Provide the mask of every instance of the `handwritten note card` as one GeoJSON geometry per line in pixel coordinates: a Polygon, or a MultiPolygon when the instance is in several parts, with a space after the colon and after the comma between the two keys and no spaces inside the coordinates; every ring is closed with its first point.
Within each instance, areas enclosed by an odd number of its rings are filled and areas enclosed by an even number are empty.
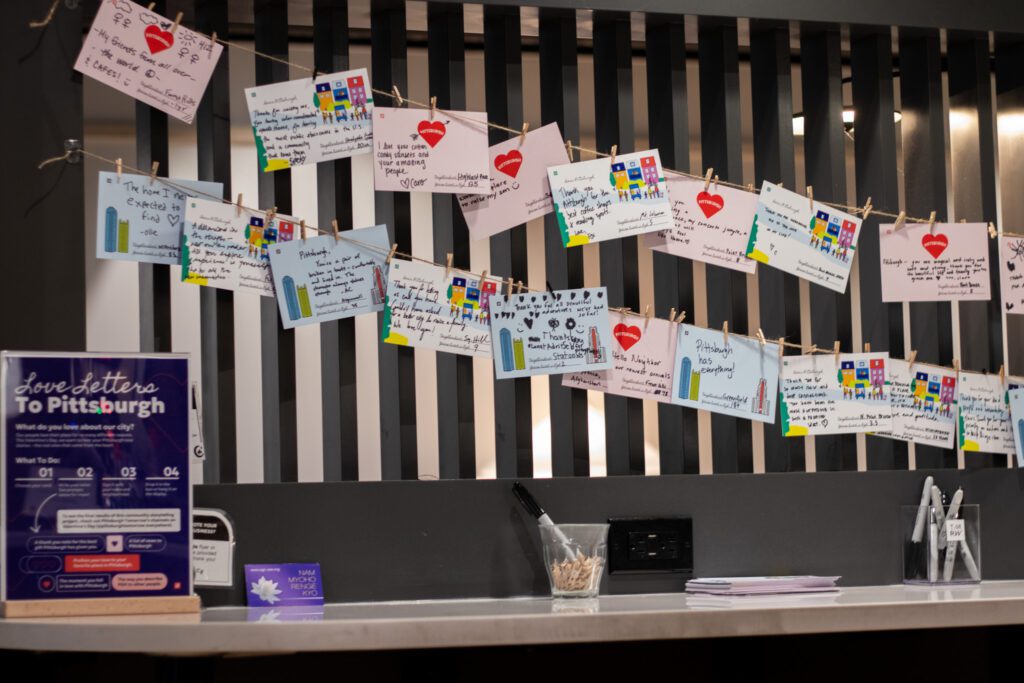
{"type": "Polygon", "coordinates": [[[1011,389],[1008,393],[1012,430],[1013,434],[1018,468],[1024,468],[1024,389],[1011,389]]]}
{"type": "Polygon", "coordinates": [[[866,353],[862,354],[840,354],[838,360],[830,354],[783,357],[780,392],[782,431],[785,436],[891,431],[892,425],[891,393],[887,371],[889,360],[887,353],[866,353]]]}
{"type": "Polygon", "coordinates": [[[1000,376],[971,372],[960,372],[959,377],[959,446],[963,451],[1014,454],[1016,450],[1011,426],[1007,392],[1007,388],[1000,376]]]}
{"type": "Polygon", "coordinates": [[[370,151],[372,147],[372,124],[373,100],[366,69],[358,69],[245,89],[245,96],[255,137],[259,165],[265,172],[348,157],[370,151]]]}
{"type": "Polygon", "coordinates": [[[553,123],[526,134],[525,139],[519,136],[490,147],[490,174],[491,190],[489,194],[459,195],[459,202],[472,239],[482,239],[552,212],[553,206],[547,172],[547,167],[566,164],[569,160],[557,124],[553,123]]]}
{"type": "Polygon", "coordinates": [[[382,336],[384,342],[398,345],[430,348],[457,354],[484,357],[491,356],[491,340],[490,319],[495,297],[502,284],[499,279],[480,280],[477,276],[454,269],[446,273],[445,267],[414,261],[393,260],[389,270],[382,336]]]}
{"type": "Polygon", "coordinates": [[[672,361],[674,357],[678,325],[663,319],[649,319],[616,311],[609,311],[612,341],[613,368],[603,371],[584,371],[564,375],[562,381],[563,386],[594,390],[635,398],[670,402],[672,385],[672,361]]]}
{"type": "Polygon", "coordinates": [[[771,343],[761,345],[759,341],[733,335],[726,341],[723,332],[682,324],[677,338],[672,395],[672,401],[678,404],[772,424],[775,419],[775,399],[778,385],[779,369],[778,345],[771,343]]]}
{"type": "Polygon", "coordinates": [[[1006,314],[1024,314],[1024,238],[1001,236],[999,242],[1000,294],[1006,314]]]}
{"type": "Polygon", "coordinates": [[[932,229],[926,224],[905,224],[899,231],[893,231],[894,224],[881,224],[880,229],[880,247],[882,298],[884,302],[923,301],[985,300],[990,298],[988,243],[987,226],[983,223],[936,223],[932,229]]]}
{"type": "Polygon", "coordinates": [[[497,379],[569,372],[580,370],[606,370],[613,367],[612,340],[605,287],[554,291],[550,293],[534,293],[511,295],[506,302],[504,295],[492,300],[492,342],[497,379]]]}
{"type": "Polygon", "coordinates": [[[221,197],[224,189],[221,183],[178,179],[156,180],[152,182],[148,176],[107,172],[100,172],[98,184],[96,247],[96,257],[102,259],[133,261],[174,265],[180,263],[181,239],[187,198],[191,195],[180,187],[196,193],[221,197]]]}
{"type": "Polygon", "coordinates": [[[890,358],[888,362],[890,388],[892,397],[892,432],[876,431],[879,435],[915,443],[945,448],[953,448],[955,444],[957,405],[957,373],[952,369],[919,363],[912,366],[905,360],[890,358]]]}
{"type": "Polygon", "coordinates": [[[129,0],[106,0],[100,3],[97,14],[74,67],[78,71],[187,123],[191,123],[223,47],[181,25],[175,29],[172,21],[129,0]]]}
{"type": "Polygon", "coordinates": [[[195,284],[274,297],[274,287],[269,267],[270,249],[272,245],[298,238],[299,220],[288,216],[277,215],[268,223],[265,214],[252,214],[243,210],[239,216],[235,205],[193,198],[187,201],[182,256],[182,281],[195,284]]]}
{"type": "Polygon", "coordinates": [[[838,292],[845,292],[861,226],[861,219],[818,202],[811,203],[807,198],[768,182],[764,182],[746,251],[748,257],[838,292]]]}
{"type": "Polygon", "coordinates": [[[614,160],[608,157],[548,168],[548,174],[557,216],[564,246],[569,247],[672,228],[672,215],[664,173],[657,149],[641,152],[618,155],[614,160]]]}
{"type": "Polygon", "coordinates": [[[390,250],[386,225],[344,232],[344,239],[336,240],[333,235],[325,235],[276,243],[270,249],[270,264],[283,327],[287,329],[302,325],[330,321],[383,310],[386,287],[386,254],[390,250]]]}
{"type": "Polygon", "coordinates": [[[757,262],[746,255],[747,244],[759,197],[753,193],[728,187],[712,185],[705,191],[703,181],[669,173],[667,177],[667,187],[672,207],[673,225],[671,229],[645,235],[644,240],[647,248],[748,273],[755,272],[757,262]]]}
{"type": "Polygon", "coordinates": [[[491,192],[486,112],[435,112],[432,116],[429,110],[377,107],[373,113],[374,184],[377,191],[416,191],[440,193],[487,194],[491,192]]]}

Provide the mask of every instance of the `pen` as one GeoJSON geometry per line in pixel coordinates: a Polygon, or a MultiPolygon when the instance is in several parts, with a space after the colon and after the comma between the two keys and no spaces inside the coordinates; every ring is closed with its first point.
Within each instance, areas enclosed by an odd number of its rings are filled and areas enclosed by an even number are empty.
{"type": "Polygon", "coordinates": [[[569,556],[575,558],[578,554],[572,546],[569,538],[558,528],[525,487],[517,481],[513,485],[512,489],[515,496],[520,503],[528,513],[535,517],[540,525],[553,527],[553,533],[558,540],[566,549],[569,553],[569,556]]]}
{"type": "Polygon", "coordinates": [[[964,563],[973,581],[980,581],[980,573],[972,553],[967,545],[966,536],[966,529],[965,532],[965,538],[960,543],[960,548],[964,563]]]}
{"type": "Polygon", "coordinates": [[[929,515],[928,528],[928,546],[929,560],[927,573],[929,583],[934,583],[937,581],[938,567],[938,547],[937,543],[938,537],[938,530],[936,522],[936,514],[933,508],[929,515]]]}
{"type": "MultiPolygon", "coordinates": [[[[938,487],[933,485],[931,490],[932,504],[935,511],[935,518],[937,526],[940,530],[944,527],[945,521],[942,502],[942,495],[941,491],[938,487]]],[[[941,549],[945,547],[945,533],[938,537],[938,548],[941,549]]]]}
{"type": "MultiPolygon", "coordinates": [[[[946,514],[946,521],[958,518],[959,508],[963,499],[963,492],[962,488],[958,488],[952,499],[946,514]]],[[[947,543],[947,533],[946,524],[943,524],[940,529],[939,543],[939,547],[945,547],[947,543]]]]}
{"type": "Polygon", "coordinates": [[[912,535],[912,542],[919,543],[923,540],[928,505],[931,495],[931,491],[934,481],[932,476],[928,476],[925,480],[923,489],[912,535]]]}
{"type": "Polygon", "coordinates": [[[957,543],[948,541],[947,528],[950,520],[958,519],[959,513],[959,508],[963,499],[963,492],[962,488],[958,488],[953,497],[946,516],[946,523],[943,527],[940,533],[940,542],[945,536],[946,542],[946,551],[943,572],[943,582],[951,582],[956,556],[957,543]]]}

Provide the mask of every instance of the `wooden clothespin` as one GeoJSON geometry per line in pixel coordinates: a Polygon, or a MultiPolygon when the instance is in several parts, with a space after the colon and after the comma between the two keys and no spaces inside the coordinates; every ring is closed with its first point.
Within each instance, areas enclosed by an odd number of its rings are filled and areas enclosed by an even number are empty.
{"type": "Polygon", "coordinates": [[[614,164],[617,153],[617,148],[618,150],[617,144],[613,144],[610,151],[610,163],[614,164]]]}
{"type": "Polygon", "coordinates": [[[507,277],[506,282],[505,297],[507,302],[508,297],[512,294],[512,290],[514,283],[512,277],[507,277]]]}
{"type": "Polygon", "coordinates": [[[516,284],[516,292],[517,294],[521,294],[524,288],[524,285],[521,279],[516,284]]]}
{"type": "Polygon", "coordinates": [[[153,11],[156,5],[156,3],[154,2],[150,2],[147,7],[148,11],[153,11]]]}
{"type": "Polygon", "coordinates": [[[958,358],[954,358],[953,361],[953,368],[956,373],[959,374],[960,370],[960,361],[958,358]]]}
{"type": "Polygon", "coordinates": [[[871,351],[871,344],[868,342],[864,342],[863,347],[863,352],[866,353],[870,353],[871,351]]]}
{"type": "Polygon", "coordinates": [[[806,349],[802,350],[804,354],[813,354],[818,350],[816,344],[812,344],[811,346],[806,349]]]}
{"type": "Polygon", "coordinates": [[[668,321],[671,322],[675,322],[676,312],[675,307],[671,308],[668,317],[668,321]]]}
{"type": "Polygon", "coordinates": [[[753,183],[748,183],[746,186],[747,191],[752,193],[756,192],[755,187],[753,183]]]}
{"type": "Polygon", "coordinates": [[[159,161],[152,162],[150,178],[150,184],[152,185],[155,181],[160,164],[159,161]]]}
{"type": "Polygon", "coordinates": [[[169,32],[173,35],[176,31],[180,23],[183,16],[183,12],[179,11],[176,16],[172,26],[169,32]]]}
{"type": "Polygon", "coordinates": [[[807,195],[809,202],[809,207],[811,212],[814,213],[814,202],[813,187],[809,185],[807,188],[807,195]]]}
{"type": "Polygon", "coordinates": [[[777,341],[778,347],[778,356],[780,360],[783,358],[785,350],[785,338],[780,336],[777,341]]]}
{"type": "Polygon", "coordinates": [[[680,324],[684,322],[686,318],[686,311],[682,309],[676,319],[676,322],[680,324]]]}
{"type": "Polygon", "coordinates": [[[706,192],[710,185],[713,173],[713,168],[708,168],[705,175],[704,180],[704,191],[706,192]]]}
{"type": "Polygon", "coordinates": [[[436,110],[437,100],[437,96],[430,96],[430,120],[433,121],[436,110]]]}
{"type": "Polygon", "coordinates": [[[988,226],[988,234],[991,239],[995,239],[998,233],[993,223],[989,221],[988,226]]]}
{"type": "Polygon", "coordinates": [[[916,360],[917,353],[918,353],[916,349],[912,349],[910,356],[908,359],[908,368],[912,368],[916,360]]]}
{"type": "Polygon", "coordinates": [[[394,243],[391,247],[386,258],[385,263],[386,265],[390,265],[395,254],[397,252],[398,244],[394,243]]]}
{"type": "Polygon", "coordinates": [[[271,225],[276,215],[277,211],[277,207],[275,206],[265,213],[266,226],[268,229],[271,225]]]}
{"type": "Polygon", "coordinates": [[[646,330],[651,318],[651,305],[647,304],[645,308],[644,317],[645,317],[644,328],[646,330]]]}
{"type": "Polygon", "coordinates": [[[839,364],[840,346],[840,341],[836,340],[833,346],[833,353],[836,366],[839,364]]]}
{"type": "Polygon", "coordinates": [[[928,222],[929,228],[929,233],[933,235],[934,233],[934,229],[936,218],[936,211],[931,211],[928,222]]]}
{"type": "Polygon", "coordinates": [[[718,188],[719,176],[716,174],[713,179],[714,186],[714,190],[717,194],[718,188]]]}
{"type": "Polygon", "coordinates": [[[522,128],[519,138],[519,142],[520,146],[525,143],[525,138],[527,133],[530,126],[529,122],[524,122],[522,128]]]}
{"type": "Polygon", "coordinates": [[[998,374],[1001,385],[1005,383],[1005,366],[1001,364],[999,368],[998,374]]]}
{"type": "Polygon", "coordinates": [[[898,215],[895,223],[893,229],[894,233],[901,229],[905,223],[906,219],[906,214],[904,211],[900,211],[898,215]]]}
{"type": "Polygon", "coordinates": [[[339,228],[337,219],[332,219],[331,223],[333,235],[336,243],[338,243],[340,240],[339,228]]]}
{"type": "Polygon", "coordinates": [[[862,221],[866,221],[873,209],[872,200],[870,196],[866,200],[862,215],[862,221]]]}
{"type": "Polygon", "coordinates": [[[237,196],[236,205],[236,217],[240,216],[242,212],[243,194],[239,193],[237,196]]]}
{"type": "Polygon", "coordinates": [[[484,269],[481,274],[480,278],[481,282],[482,283],[487,280],[488,273],[488,269],[484,269]]]}
{"type": "Polygon", "coordinates": [[[300,230],[301,239],[304,243],[307,237],[306,232],[306,228],[304,218],[300,222],[300,230]]]}
{"type": "MultiPolygon", "coordinates": [[[[218,36],[217,31],[213,31],[211,34],[211,43],[215,45],[218,41],[218,36]]],[[[212,58],[212,55],[213,51],[211,50],[208,58],[212,58]]]]}
{"type": "Polygon", "coordinates": [[[574,161],[573,147],[571,139],[567,139],[565,145],[568,158],[570,162],[574,161]]]}
{"type": "Polygon", "coordinates": [[[728,334],[728,322],[727,320],[723,322],[722,328],[724,343],[728,344],[729,339],[728,334]]]}
{"type": "Polygon", "coordinates": [[[446,262],[445,279],[449,276],[452,269],[453,259],[453,253],[447,253],[446,258],[446,262]]]}
{"type": "Polygon", "coordinates": [[[762,347],[766,345],[766,339],[761,328],[758,328],[756,334],[757,339],[762,347]]]}
{"type": "Polygon", "coordinates": [[[397,86],[398,85],[393,85],[392,92],[393,98],[398,102],[398,106],[402,106],[404,103],[402,96],[397,86]]]}
{"type": "Polygon", "coordinates": [[[122,176],[122,172],[123,164],[122,158],[116,158],[116,172],[119,183],[122,176]]]}

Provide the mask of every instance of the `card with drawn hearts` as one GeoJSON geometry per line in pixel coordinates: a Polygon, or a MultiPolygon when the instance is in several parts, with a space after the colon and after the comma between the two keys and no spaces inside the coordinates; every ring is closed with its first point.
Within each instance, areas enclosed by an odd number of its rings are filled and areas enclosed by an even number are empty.
{"type": "Polygon", "coordinates": [[[609,319],[606,287],[505,295],[500,294],[491,300],[491,336],[497,379],[572,372],[580,370],[607,370],[613,366],[612,349],[613,341],[609,319]]]}
{"type": "Polygon", "coordinates": [[[1008,315],[1024,314],[1024,238],[1008,236],[1000,236],[999,242],[1000,295],[1003,303],[1003,311],[1008,315]]]}
{"type": "Polygon", "coordinates": [[[175,26],[173,21],[128,0],[106,0],[101,3],[74,67],[79,72],[187,123],[191,123],[223,48],[206,37],[181,26],[175,26]]]}
{"type": "Polygon", "coordinates": [[[199,196],[207,199],[224,195],[222,183],[179,179],[157,179],[151,183],[150,176],[100,171],[98,181],[96,236],[96,257],[100,259],[132,261],[173,265],[179,264],[186,205],[189,196],[199,196]]]}
{"type": "Polygon", "coordinates": [[[844,353],[837,357],[832,354],[813,354],[783,357],[780,379],[780,404],[781,430],[784,436],[792,437],[797,436],[867,432],[893,432],[892,392],[888,375],[889,353],[844,353]]]}
{"type": "Polygon", "coordinates": [[[550,213],[553,207],[547,172],[548,166],[566,165],[569,161],[558,125],[553,123],[527,133],[526,137],[516,136],[506,141],[490,147],[490,168],[491,192],[487,194],[459,195],[459,202],[472,239],[482,239],[550,213]]]}
{"type": "Polygon", "coordinates": [[[476,112],[376,107],[373,112],[374,186],[379,191],[451,193],[464,194],[487,194],[491,191],[487,117],[485,112],[476,112]]]}
{"type": "Polygon", "coordinates": [[[761,343],[757,340],[733,334],[726,337],[722,330],[712,330],[685,324],[679,326],[673,369],[672,403],[762,422],[774,423],[776,414],[775,400],[779,377],[779,346],[775,343],[761,343]]]}
{"type": "Polygon", "coordinates": [[[880,253],[882,298],[883,302],[902,302],[972,300],[990,300],[990,267],[989,263],[987,225],[983,223],[936,223],[932,226],[926,223],[907,223],[896,232],[893,224],[880,224],[880,253]]]}
{"type": "Polygon", "coordinates": [[[755,273],[757,262],[746,256],[746,247],[759,196],[751,192],[712,184],[705,190],[704,181],[669,173],[667,177],[667,187],[672,207],[673,225],[671,229],[644,235],[644,243],[648,248],[695,260],[749,273],[755,273]]]}
{"type": "Polygon", "coordinates": [[[612,342],[613,367],[605,371],[583,371],[564,375],[562,379],[563,386],[600,391],[633,398],[654,400],[667,403],[671,402],[672,368],[676,344],[676,335],[679,325],[663,319],[653,318],[648,319],[640,315],[610,311],[612,342]]]}

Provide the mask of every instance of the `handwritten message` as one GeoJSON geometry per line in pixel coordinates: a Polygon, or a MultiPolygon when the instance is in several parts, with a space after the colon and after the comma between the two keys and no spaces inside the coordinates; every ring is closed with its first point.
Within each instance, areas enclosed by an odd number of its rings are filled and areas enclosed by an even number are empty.
{"type": "Polygon", "coordinates": [[[695,260],[749,273],[755,272],[757,262],[747,257],[746,249],[753,220],[758,205],[758,196],[750,192],[713,184],[704,190],[704,181],[669,173],[667,177],[667,188],[671,200],[673,227],[667,230],[646,234],[643,241],[648,248],[695,260]]]}
{"type": "Polygon", "coordinates": [[[892,432],[878,431],[878,435],[916,443],[944,448],[953,448],[955,443],[957,404],[957,375],[954,370],[916,362],[912,367],[906,360],[889,358],[888,364],[892,409],[892,432]]]}
{"type": "Polygon", "coordinates": [[[923,301],[986,300],[990,298],[989,264],[987,226],[983,223],[937,223],[933,226],[915,223],[907,225],[894,232],[894,224],[881,224],[880,229],[880,246],[882,297],[884,302],[923,301]]]}
{"type": "Polygon", "coordinates": [[[178,179],[156,180],[152,182],[148,176],[100,172],[98,182],[96,248],[96,257],[102,259],[132,261],[173,265],[180,263],[181,242],[188,192],[221,197],[224,189],[221,183],[178,179]]]}
{"type": "Polygon", "coordinates": [[[1000,293],[1006,314],[1024,314],[1024,238],[1001,236],[999,242],[1000,293]]]}
{"type": "Polygon", "coordinates": [[[865,353],[861,354],[840,354],[838,360],[830,354],[783,357],[780,384],[780,408],[783,434],[787,436],[892,431],[891,392],[887,373],[888,353],[865,353]]]}
{"type": "Polygon", "coordinates": [[[564,375],[562,379],[563,386],[600,391],[635,398],[670,402],[672,385],[672,359],[674,358],[678,325],[663,319],[649,319],[612,310],[610,316],[612,343],[613,368],[603,371],[584,371],[564,375]]]}
{"type": "Polygon", "coordinates": [[[613,159],[608,157],[548,168],[548,175],[558,223],[564,246],[572,247],[594,242],[669,229],[672,225],[672,214],[665,178],[657,149],[641,152],[618,155],[613,159]]]}
{"type": "Polygon", "coordinates": [[[191,123],[223,47],[182,26],[175,27],[171,20],[128,0],[108,0],[100,3],[97,14],[74,67],[79,72],[187,123],[191,123]]]}
{"type": "Polygon", "coordinates": [[[283,327],[287,329],[302,325],[330,321],[383,310],[386,291],[386,255],[390,247],[385,225],[344,232],[344,239],[337,240],[331,235],[279,242],[270,248],[270,264],[283,327]]]}
{"type": "Polygon", "coordinates": [[[509,297],[499,296],[492,301],[492,342],[497,379],[546,374],[556,374],[578,370],[607,370],[613,368],[612,340],[605,287],[513,295],[509,297]]]}
{"type": "Polygon", "coordinates": [[[748,257],[838,292],[845,292],[854,255],[862,221],[851,215],[817,202],[811,203],[807,198],[768,182],[764,182],[746,249],[748,257]]]}
{"type": "Polygon", "coordinates": [[[1018,469],[1024,467],[1024,389],[1011,389],[1008,394],[1012,428],[1018,469]]]}
{"type": "Polygon", "coordinates": [[[959,428],[958,432],[959,446],[963,451],[1014,454],[1016,450],[1013,432],[1011,425],[1007,391],[1007,387],[999,376],[972,372],[960,372],[959,377],[959,428]]]}
{"type": "Polygon", "coordinates": [[[373,113],[374,184],[377,191],[416,191],[440,193],[487,194],[491,192],[486,112],[451,112],[377,107],[373,113]]]}
{"type": "Polygon", "coordinates": [[[779,376],[778,344],[768,343],[762,345],[759,341],[733,335],[726,340],[722,332],[682,324],[677,339],[672,396],[673,403],[767,423],[775,422],[775,401],[779,376]]]}
{"type": "Polygon", "coordinates": [[[462,355],[491,357],[491,336],[490,319],[495,298],[502,281],[498,278],[482,280],[474,275],[454,269],[447,272],[444,267],[413,261],[392,261],[388,275],[387,296],[385,304],[382,340],[391,344],[429,348],[462,355]]]}

